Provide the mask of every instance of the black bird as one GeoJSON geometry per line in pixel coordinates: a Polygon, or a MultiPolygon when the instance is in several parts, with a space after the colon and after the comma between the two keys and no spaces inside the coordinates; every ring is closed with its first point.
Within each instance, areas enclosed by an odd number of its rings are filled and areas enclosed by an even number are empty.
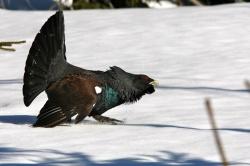
{"type": "Polygon", "coordinates": [[[59,11],[48,19],[42,27],[40,31],[36,36],[30,49],[25,68],[23,89],[24,103],[27,107],[43,90],[47,93],[48,99],[37,117],[37,120],[33,126],[36,127],[53,127],[62,123],[70,121],[73,116],[77,114],[75,119],[75,123],[82,121],[86,116],[90,116],[99,121],[115,124],[123,121],[121,121],[103,116],[101,115],[108,110],[121,104],[134,102],[140,99],[143,95],[152,93],[156,90],[154,88],[156,81],[145,75],[137,74],[133,74],[126,72],[120,68],[115,66],[106,71],[95,71],[83,69],[72,65],[67,62],[65,54],[66,50],[65,44],[64,23],[63,11],[59,11]]]}

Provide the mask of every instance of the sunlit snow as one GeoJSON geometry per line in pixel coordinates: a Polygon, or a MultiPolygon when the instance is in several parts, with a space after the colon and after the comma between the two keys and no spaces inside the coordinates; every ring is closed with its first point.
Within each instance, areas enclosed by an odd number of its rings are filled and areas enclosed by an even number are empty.
{"type": "Polygon", "coordinates": [[[244,79],[250,79],[250,4],[245,4],[211,7],[193,7],[156,10],[152,9],[106,10],[88,10],[65,12],[67,58],[70,63],[87,69],[98,70],[106,70],[110,66],[117,65],[129,72],[146,74],[159,81],[160,85],[154,94],[145,96],[137,103],[117,107],[104,114],[113,118],[125,120],[125,124],[119,125],[100,125],[93,118],[88,118],[79,124],[67,124],[52,128],[34,128],[30,126],[36,121],[36,116],[46,100],[45,92],[36,98],[29,108],[24,106],[22,96],[22,80],[26,58],[34,37],[48,17],[54,14],[54,11],[40,12],[10,11],[0,10],[0,41],[17,40],[26,40],[27,44],[15,45],[17,52],[10,52],[0,51],[0,164],[21,165],[25,164],[56,165],[130,165],[144,165],[153,166],[172,165],[213,166],[220,165],[220,159],[213,138],[204,105],[204,98],[210,97],[212,101],[220,134],[224,144],[228,160],[234,165],[250,165],[250,94],[245,92],[244,79]]]}

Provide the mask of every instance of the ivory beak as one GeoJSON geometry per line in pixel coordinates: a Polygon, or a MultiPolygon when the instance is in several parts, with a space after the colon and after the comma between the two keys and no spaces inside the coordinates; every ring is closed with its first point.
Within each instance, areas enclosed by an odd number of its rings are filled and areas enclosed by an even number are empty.
{"type": "Polygon", "coordinates": [[[159,82],[155,80],[149,83],[149,84],[153,85],[155,87],[159,85],[159,82]]]}

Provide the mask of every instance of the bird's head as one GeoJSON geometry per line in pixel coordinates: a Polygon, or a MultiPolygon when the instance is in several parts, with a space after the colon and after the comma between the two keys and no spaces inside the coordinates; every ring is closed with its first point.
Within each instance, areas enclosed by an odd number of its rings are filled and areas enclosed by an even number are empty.
{"type": "Polygon", "coordinates": [[[136,88],[137,89],[143,93],[144,94],[153,94],[151,93],[155,92],[155,88],[158,84],[159,83],[155,80],[151,78],[146,75],[142,74],[138,74],[140,75],[135,75],[134,79],[133,80],[133,84],[136,88]]]}
{"type": "Polygon", "coordinates": [[[135,74],[129,73],[125,71],[118,67],[114,66],[112,67],[111,68],[112,74],[115,79],[115,85],[117,88],[117,89],[123,97],[122,98],[127,102],[133,102],[139,100],[143,95],[148,94],[153,94],[151,93],[155,92],[155,88],[158,84],[158,82],[146,75],[142,74],[135,74]]]}

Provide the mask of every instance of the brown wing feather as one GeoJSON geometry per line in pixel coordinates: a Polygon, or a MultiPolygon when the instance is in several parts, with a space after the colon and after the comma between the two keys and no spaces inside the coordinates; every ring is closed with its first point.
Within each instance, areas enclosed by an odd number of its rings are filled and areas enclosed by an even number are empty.
{"type": "Polygon", "coordinates": [[[96,102],[97,98],[95,91],[95,86],[100,86],[100,83],[90,75],[78,75],[69,75],[51,84],[46,91],[48,95],[49,100],[47,102],[41,110],[36,123],[34,126],[52,127],[61,123],[66,122],[70,118],[77,113],[78,115],[76,119],[76,123],[80,122],[83,119],[92,111],[93,106],[96,102]]]}

